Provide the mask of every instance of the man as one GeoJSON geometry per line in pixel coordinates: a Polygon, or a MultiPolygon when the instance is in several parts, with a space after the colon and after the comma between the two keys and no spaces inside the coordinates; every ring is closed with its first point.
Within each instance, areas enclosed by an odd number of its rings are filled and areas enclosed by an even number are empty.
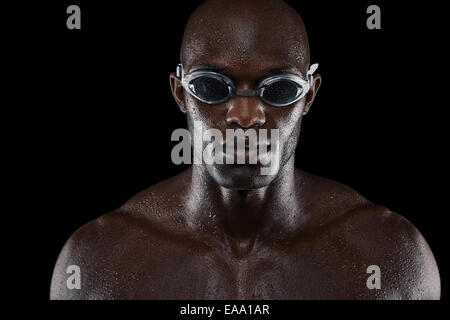
{"type": "MultiPolygon", "coordinates": [[[[233,164],[201,161],[182,173],[147,189],[135,196],[119,209],[83,226],[69,239],[58,258],[51,286],[51,299],[440,299],[440,281],[437,266],[431,251],[423,237],[407,220],[383,207],[373,204],[347,186],[294,168],[294,159],[303,115],[307,113],[320,86],[321,79],[310,62],[307,34],[300,16],[284,2],[272,0],[212,0],[204,3],[192,14],[185,29],[178,72],[170,75],[170,83],[174,97],[181,110],[187,114],[188,127],[193,137],[198,126],[203,130],[216,129],[225,136],[227,129],[267,130],[269,139],[258,140],[257,151],[265,144],[273,170],[268,175],[260,172],[265,166],[260,160],[255,164],[233,164]],[[80,289],[68,289],[66,269],[72,264],[80,267],[81,283],[80,289]],[[275,128],[279,137],[273,141],[270,136],[275,128]]],[[[232,154],[244,153],[246,161],[250,156],[250,142],[247,138],[245,148],[232,147],[232,154]]]]}

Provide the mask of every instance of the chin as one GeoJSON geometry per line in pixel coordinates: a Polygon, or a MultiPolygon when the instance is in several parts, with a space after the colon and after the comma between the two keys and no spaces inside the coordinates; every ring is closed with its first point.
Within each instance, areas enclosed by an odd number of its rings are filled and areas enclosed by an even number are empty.
{"type": "Polygon", "coordinates": [[[225,188],[233,190],[248,190],[257,189],[268,186],[276,177],[277,173],[270,175],[261,175],[261,165],[235,165],[225,164],[219,165],[207,165],[207,171],[216,183],[225,188]]]}

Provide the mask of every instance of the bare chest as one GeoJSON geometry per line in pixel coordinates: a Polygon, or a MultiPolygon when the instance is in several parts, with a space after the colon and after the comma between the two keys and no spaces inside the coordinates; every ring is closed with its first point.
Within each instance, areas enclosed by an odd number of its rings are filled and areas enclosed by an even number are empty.
{"type": "Polygon", "coordinates": [[[102,280],[113,293],[110,298],[128,299],[350,299],[367,298],[378,294],[367,287],[368,274],[366,269],[371,263],[370,259],[353,249],[337,244],[332,246],[323,242],[292,246],[279,251],[272,248],[261,249],[238,259],[225,251],[200,252],[195,249],[181,246],[163,246],[146,251],[141,249],[131,255],[125,254],[110,265],[110,274],[104,272],[102,280]]]}

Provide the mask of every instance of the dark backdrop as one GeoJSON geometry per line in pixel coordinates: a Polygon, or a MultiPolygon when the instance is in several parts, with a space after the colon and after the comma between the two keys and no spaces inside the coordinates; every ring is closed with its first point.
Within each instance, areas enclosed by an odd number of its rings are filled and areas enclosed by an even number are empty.
{"type": "MultiPolygon", "coordinates": [[[[118,207],[139,191],[185,169],[172,163],[170,158],[172,130],[185,126],[185,115],[180,112],[171,95],[168,77],[179,61],[179,49],[184,25],[199,1],[168,2],[163,6],[155,1],[74,1],[35,4],[21,12],[31,26],[14,43],[23,47],[19,55],[25,76],[19,81],[28,87],[16,97],[25,104],[17,110],[27,134],[26,144],[21,147],[28,174],[17,190],[32,208],[25,217],[32,236],[25,249],[40,263],[34,274],[38,296],[47,300],[52,270],[60,249],[75,230],[87,222],[118,207]],[[66,30],[66,7],[77,3],[81,8],[82,30],[66,30]]],[[[436,73],[441,61],[437,13],[442,9],[435,4],[417,5],[410,2],[364,1],[291,1],[304,19],[310,38],[311,62],[319,62],[323,84],[310,112],[304,119],[296,163],[299,168],[349,185],[371,201],[385,206],[409,219],[425,236],[437,259],[443,283],[443,298],[447,297],[446,225],[441,221],[447,213],[444,204],[446,198],[444,160],[447,120],[440,112],[445,105],[434,94],[441,89],[436,73]],[[366,7],[377,3],[381,8],[382,30],[366,29],[366,7]]]]}

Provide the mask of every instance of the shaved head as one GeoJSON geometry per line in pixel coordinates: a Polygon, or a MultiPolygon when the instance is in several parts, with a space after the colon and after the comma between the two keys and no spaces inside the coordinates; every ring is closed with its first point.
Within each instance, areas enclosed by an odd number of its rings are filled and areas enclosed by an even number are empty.
{"type": "Polygon", "coordinates": [[[250,66],[257,68],[276,66],[281,64],[291,65],[304,74],[309,66],[309,48],[307,35],[302,19],[294,9],[281,0],[208,0],[197,8],[190,17],[186,26],[183,38],[181,52],[181,61],[186,71],[199,63],[219,63],[223,65],[231,64],[243,67],[250,66]]]}

